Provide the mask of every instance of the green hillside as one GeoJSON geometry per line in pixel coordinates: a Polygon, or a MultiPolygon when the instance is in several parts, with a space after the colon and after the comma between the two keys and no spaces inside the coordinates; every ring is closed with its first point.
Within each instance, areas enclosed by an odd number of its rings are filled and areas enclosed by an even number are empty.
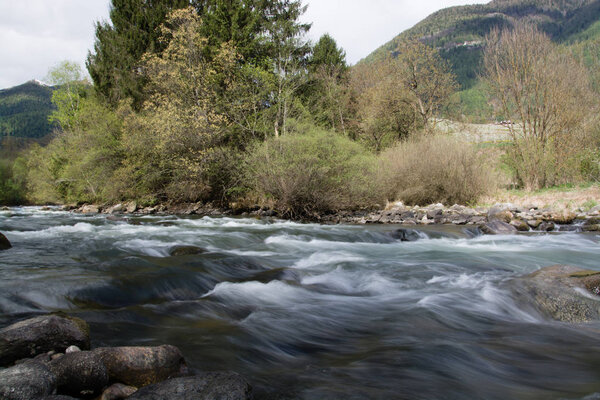
{"type": "Polygon", "coordinates": [[[476,85],[485,37],[488,32],[495,27],[501,28],[522,20],[534,23],[557,42],[574,43],[584,40],[593,40],[600,35],[600,0],[494,0],[487,4],[452,7],[437,11],[410,29],[403,32],[368,56],[365,61],[373,60],[395,51],[401,41],[411,38],[416,38],[440,49],[443,57],[449,61],[463,89],[468,89],[476,85]]]}
{"type": "Polygon", "coordinates": [[[48,121],[48,115],[54,110],[51,100],[53,89],[35,81],[29,81],[27,83],[7,89],[0,90],[0,138],[10,137],[19,138],[42,138],[51,132],[53,127],[48,121]]]}

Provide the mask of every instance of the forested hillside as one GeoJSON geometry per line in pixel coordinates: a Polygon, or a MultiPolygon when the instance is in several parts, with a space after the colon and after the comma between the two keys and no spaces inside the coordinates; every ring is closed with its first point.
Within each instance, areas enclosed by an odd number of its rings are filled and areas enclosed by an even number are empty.
{"type": "Polygon", "coordinates": [[[52,125],[48,120],[48,116],[55,108],[51,101],[53,89],[36,81],[29,81],[27,83],[7,89],[0,90],[0,137],[28,138],[40,138],[48,134],[52,131],[52,125]]]}
{"type": "Polygon", "coordinates": [[[463,89],[468,89],[477,84],[477,78],[480,71],[485,36],[495,27],[502,28],[513,25],[517,21],[523,21],[534,24],[556,42],[563,43],[571,43],[583,40],[592,40],[597,38],[600,31],[597,23],[600,18],[600,0],[494,0],[487,4],[450,7],[434,13],[410,29],[401,33],[367,57],[365,61],[371,61],[396,51],[400,43],[408,39],[417,39],[441,50],[441,55],[450,62],[459,83],[463,89]]]}

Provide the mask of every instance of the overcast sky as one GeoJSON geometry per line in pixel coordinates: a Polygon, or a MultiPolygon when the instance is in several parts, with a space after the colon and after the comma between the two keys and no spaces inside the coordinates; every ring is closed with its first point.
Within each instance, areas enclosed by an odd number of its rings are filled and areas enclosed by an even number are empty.
{"type": "MultiPolygon", "coordinates": [[[[78,61],[83,66],[88,50],[93,47],[95,21],[108,19],[109,0],[0,0],[0,88],[12,87],[32,79],[43,80],[49,68],[63,60],[78,61]]],[[[315,42],[324,32],[332,35],[347,52],[348,61],[353,64],[404,30],[409,28],[434,11],[448,6],[489,2],[486,0],[303,0],[309,6],[303,20],[314,24],[308,37],[315,42]]]]}

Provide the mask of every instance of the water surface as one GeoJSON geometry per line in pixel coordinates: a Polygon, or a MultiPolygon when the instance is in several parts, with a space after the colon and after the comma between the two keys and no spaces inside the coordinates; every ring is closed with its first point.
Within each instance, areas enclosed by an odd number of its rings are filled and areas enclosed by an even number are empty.
{"type": "Polygon", "coordinates": [[[271,220],[161,216],[133,218],[128,221],[112,221],[103,216],[85,216],[33,208],[18,208],[0,212],[0,229],[15,247],[0,254],[0,327],[35,314],[62,310],[87,320],[91,326],[93,346],[174,344],[179,347],[192,367],[205,370],[234,370],[244,375],[254,386],[258,399],[519,399],[600,398],[600,323],[576,325],[550,321],[516,301],[509,291],[510,279],[559,262],[600,271],[600,235],[568,233],[546,235],[474,236],[472,232],[452,227],[426,227],[417,242],[400,242],[391,235],[398,226],[327,226],[271,220]],[[204,249],[205,253],[173,257],[169,255],[174,246],[189,245],[204,249]]]}

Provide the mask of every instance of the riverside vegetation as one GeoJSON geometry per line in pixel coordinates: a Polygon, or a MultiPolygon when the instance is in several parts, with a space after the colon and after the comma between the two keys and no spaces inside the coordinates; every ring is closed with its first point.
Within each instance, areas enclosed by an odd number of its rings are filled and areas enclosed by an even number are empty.
{"type": "Polygon", "coordinates": [[[33,145],[16,159],[0,164],[0,203],[74,203],[115,204],[132,201],[142,207],[182,203],[210,203],[217,207],[249,209],[256,205],[275,209],[280,216],[295,218],[344,210],[382,209],[388,201],[402,200],[405,204],[473,204],[506,185],[532,190],[560,185],[599,181],[600,175],[600,148],[596,93],[582,59],[552,42],[545,34],[522,21],[489,31],[483,59],[482,85],[489,89],[497,115],[510,120],[508,144],[481,146],[440,133],[435,124],[440,116],[452,116],[458,86],[449,63],[423,41],[406,38],[386,56],[348,67],[344,52],[328,34],[313,45],[304,38],[311,25],[299,22],[305,9],[300,1],[210,0],[192,2],[163,0],[145,8],[137,2],[112,2],[111,23],[98,23],[94,51],[88,55],[87,67],[94,84],[87,83],[79,67],[67,61],[50,71],[49,80],[54,85],[52,123],[59,126],[48,146],[33,145]]]}

